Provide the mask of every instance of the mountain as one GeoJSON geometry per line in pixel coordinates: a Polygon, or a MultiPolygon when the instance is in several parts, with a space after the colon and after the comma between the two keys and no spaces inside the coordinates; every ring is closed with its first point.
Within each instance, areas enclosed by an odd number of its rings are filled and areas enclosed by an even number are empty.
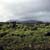
{"type": "Polygon", "coordinates": [[[38,23],[42,21],[32,20],[24,20],[26,21],[21,21],[21,23],[38,23]]]}
{"type": "Polygon", "coordinates": [[[7,22],[11,22],[22,23],[44,23],[42,21],[34,20],[31,19],[27,20],[23,20],[11,19],[12,20],[8,20],[7,22]]]}

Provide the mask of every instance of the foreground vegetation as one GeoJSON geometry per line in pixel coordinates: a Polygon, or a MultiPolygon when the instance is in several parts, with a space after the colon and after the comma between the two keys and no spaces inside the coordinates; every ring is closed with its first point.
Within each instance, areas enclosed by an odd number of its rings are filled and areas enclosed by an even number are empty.
{"type": "Polygon", "coordinates": [[[50,37],[48,36],[46,36],[44,35],[48,33],[46,32],[50,32],[50,24],[48,22],[47,24],[43,23],[29,24],[30,23],[26,24],[27,23],[24,24],[20,23],[16,23],[15,25],[12,23],[0,23],[0,47],[3,47],[4,50],[47,50],[48,49],[49,50],[50,48],[50,37]]]}

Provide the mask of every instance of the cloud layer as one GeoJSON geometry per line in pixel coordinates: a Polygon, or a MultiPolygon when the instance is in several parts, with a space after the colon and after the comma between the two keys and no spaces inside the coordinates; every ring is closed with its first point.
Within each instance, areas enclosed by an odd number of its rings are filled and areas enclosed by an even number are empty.
{"type": "Polygon", "coordinates": [[[50,0],[0,0],[0,22],[2,22],[6,21],[10,19],[16,19],[20,20],[27,19],[32,19],[44,21],[48,21],[49,23],[50,19],[50,0]]]}

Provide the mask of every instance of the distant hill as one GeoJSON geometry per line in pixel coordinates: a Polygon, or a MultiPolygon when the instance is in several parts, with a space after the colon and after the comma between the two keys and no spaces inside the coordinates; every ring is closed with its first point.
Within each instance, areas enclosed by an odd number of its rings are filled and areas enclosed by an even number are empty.
{"type": "Polygon", "coordinates": [[[22,23],[44,23],[42,21],[34,20],[28,19],[30,20],[24,20],[22,21],[15,19],[16,20],[12,19],[7,21],[7,22],[11,22],[22,23]]]}

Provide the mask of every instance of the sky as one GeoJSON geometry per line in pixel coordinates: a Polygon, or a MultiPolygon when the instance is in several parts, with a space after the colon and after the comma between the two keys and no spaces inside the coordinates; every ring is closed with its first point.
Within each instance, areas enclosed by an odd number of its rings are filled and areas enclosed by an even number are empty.
{"type": "Polygon", "coordinates": [[[0,0],[0,22],[4,22],[10,20],[10,19],[14,19],[21,20],[22,21],[23,20],[29,19],[33,20],[31,19],[36,20],[45,21],[50,22],[50,0],[0,0]]]}

